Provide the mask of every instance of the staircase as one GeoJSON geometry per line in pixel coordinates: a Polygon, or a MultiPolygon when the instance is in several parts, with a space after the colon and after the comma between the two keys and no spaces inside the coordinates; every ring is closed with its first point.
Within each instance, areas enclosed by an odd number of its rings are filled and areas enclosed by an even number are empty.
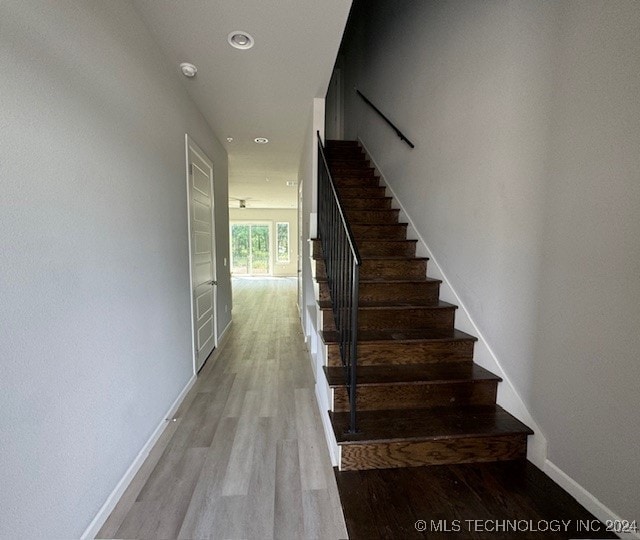
{"type": "Polygon", "coordinates": [[[332,391],[330,418],[340,451],[339,470],[356,470],[523,459],[526,455],[527,437],[532,431],[496,404],[497,386],[501,378],[473,363],[474,337],[454,328],[456,306],[439,300],[440,281],[426,277],[427,259],[416,257],[416,241],[406,239],[407,223],[399,223],[399,210],[392,208],[392,202],[358,144],[351,141],[328,141],[325,149],[331,173],[361,256],[358,316],[357,433],[349,433],[349,404],[320,241],[314,241],[312,254],[318,286],[321,336],[327,351],[325,373],[332,391]]]}

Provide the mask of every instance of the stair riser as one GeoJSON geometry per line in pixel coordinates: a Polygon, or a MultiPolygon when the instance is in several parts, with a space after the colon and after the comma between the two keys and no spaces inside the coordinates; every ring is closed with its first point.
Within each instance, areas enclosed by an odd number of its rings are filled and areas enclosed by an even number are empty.
{"type": "Polygon", "coordinates": [[[360,167],[356,166],[352,167],[337,167],[331,166],[330,170],[332,177],[375,177],[374,169],[370,167],[360,167]]]}
{"type": "MultiPolygon", "coordinates": [[[[409,258],[415,256],[416,243],[413,241],[397,241],[384,239],[380,240],[366,239],[357,242],[358,249],[361,256],[368,257],[373,257],[400,256],[409,258]]],[[[322,246],[319,240],[312,241],[312,257],[318,259],[323,259],[324,257],[322,246]]]]}
{"type": "Polygon", "coordinates": [[[367,166],[370,166],[370,164],[366,157],[363,153],[356,150],[337,150],[335,151],[331,151],[326,153],[327,158],[329,163],[339,163],[337,164],[346,163],[350,164],[355,163],[363,163],[367,166]]]}
{"type": "Polygon", "coordinates": [[[366,177],[344,176],[341,177],[335,176],[333,178],[335,184],[338,189],[345,187],[379,187],[379,179],[376,177],[366,177]]]}
{"type": "Polygon", "coordinates": [[[327,141],[326,148],[332,150],[335,148],[360,148],[358,141],[342,141],[338,139],[332,139],[327,141]]]}
{"type": "Polygon", "coordinates": [[[416,243],[410,241],[402,242],[378,241],[362,240],[357,243],[360,255],[364,257],[375,256],[393,256],[414,257],[416,253],[416,243]]]}
{"type": "MultiPolygon", "coordinates": [[[[374,240],[359,240],[357,244],[360,255],[364,257],[371,257],[400,256],[409,258],[415,256],[416,246],[416,242],[410,241],[374,240]]],[[[321,242],[317,240],[312,242],[312,256],[315,258],[324,258],[321,242]]]]}
{"type": "Polygon", "coordinates": [[[399,210],[359,210],[345,209],[346,216],[350,223],[381,224],[391,224],[398,223],[399,214],[399,210]]]}
{"type": "Polygon", "coordinates": [[[365,156],[361,155],[353,156],[343,155],[345,156],[335,156],[330,159],[331,163],[330,167],[337,169],[349,169],[366,168],[370,168],[370,162],[363,157],[365,156]]]}
{"type": "MultiPolygon", "coordinates": [[[[359,302],[394,302],[407,303],[414,302],[423,305],[432,305],[438,302],[439,294],[439,282],[405,283],[361,283],[359,285],[359,302]]],[[[320,282],[319,301],[330,301],[329,288],[327,282],[320,282]]]]}
{"type": "MultiPolygon", "coordinates": [[[[391,343],[371,343],[363,342],[358,344],[358,365],[395,365],[458,362],[471,362],[473,358],[474,341],[452,341],[391,343]]],[[[332,367],[341,365],[340,352],[337,344],[329,343],[327,347],[327,365],[332,367]]]]}
{"type": "MultiPolygon", "coordinates": [[[[377,238],[375,239],[365,239],[357,241],[358,250],[363,257],[386,257],[390,256],[401,257],[415,257],[416,251],[416,242],[412,241],[397,241],[377,238]]],[[[316,259],[321,259],[325,257],[322,250],[322,242],[319,240],[312,240],[312,247],[311,256],[316,259]]]]}
{"type": "MultiPolygon", "coordinates": [[[[370,260],[364,259],[360,268],[360,278],[364,280],[369,279],[421,279],[426,276],[427,260],[370,260]]],[[[315,272],[314,277],[321,280],[326,280],[326,269],[323,259],[315,260],[315,272]]]]}
{"type": "MultiPolygon", "coordinates": [[[[455,310],[451,308],[414,308],[398,310],[390,309],[358,309],[358,326],[360,330],[413,329],[453,329],[455,310]]],[[[323,316],[322,330],[335,330],[335,324],[332,310],[322,310],[323,316]]]]}
{"type": "Polygon", "coordinates": [[[342,444],[341,449],[340,471],[359,470],[435,465],[501,461],[526,458],[526,435],[517,435],[454,438],[434,441],[410,442],[394,442],[371,444],[342,444]]]}
{"type": "Polygon", "coordinates": [[[353,146],[346,146],[326,148],[325,154],[330,158],[333,158],[337,156],[348,155],[360,155],[364,157],[364,152],[359,146],[355,145],[353,146]]]}
{"type": "MultiPolygon", "coordinates": [[[[497,381],[489,380],[485,381],[470,381],[451,383],[425,384],[396,384],[357,386],[357,411],[369,410],[412,409],[467,405],[490,405],[495,404],[497,388],[497,381]]],[[[346,412],[350,410],[348,393],[346,388],[342,386],[333,389],[333,412],[346,412]]]]}
{"type": "Polygon", "coordinates": [[[351,225],[352,231],[357,241],[367,239],[405,239],[407,234],[407,227],[405,223],[404,225],[351,225]]]}
{"type": "Polygon", "coordinates": [[[355,198],[362,197],[366,198],[379,197],[386,197],[386,188],[379,186],[374,187],[363,188],[361,187],[346,187],[338,188],[338,194],[342,200],[342,198],[355,198]]]}
{"type": "Polygon", "coordinates": [[[438,301],[440,285],[437,281],[424,281],[426,282],[396,283],[360,283],[360,299],[366,302],[388,302],[395,301],[403,303],[415,302],[426,305],[434,304],[438,301]]]}
{"type": "Polygon", "coordinates": [[[392,201],[390,198],[341,198],[341,203],[344,208],[348,210],[367,210],[390,209],[392,201]]]}

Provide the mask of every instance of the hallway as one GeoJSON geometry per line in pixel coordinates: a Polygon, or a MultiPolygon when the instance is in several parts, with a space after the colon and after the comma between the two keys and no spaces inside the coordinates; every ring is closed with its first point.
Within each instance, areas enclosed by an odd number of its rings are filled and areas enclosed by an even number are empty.
{"type": "Polygon", "coordinates": [[[297,281],[287,278],[253,279],[233,279],[234,305],[232,327],[201,372],[196,383],[100,532],[97,538],[209,538],[222,539],[313,538],[334,539],[347,537],[335,481],[326,446],[314,393],[314,382],[308,355],[305,350],[295,303],[297,281]]]}

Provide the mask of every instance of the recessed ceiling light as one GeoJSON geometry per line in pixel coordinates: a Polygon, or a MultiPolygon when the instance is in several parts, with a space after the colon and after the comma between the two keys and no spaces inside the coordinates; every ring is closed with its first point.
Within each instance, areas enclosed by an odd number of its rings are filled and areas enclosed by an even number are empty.
{"type": "Polygon", "coordinates": [[[190,63],[180,63],[180,68],[183,74],[187,77],[192,78],[196,76],[197,70],[196,66],[190,63]]]}
{"type": "Polygon", "coordinates": [[[236,48],[245,50],[253,47],[254,43],[254,39],[251,35],[246,32],[242,31],[234,31],[228,34],[228,41],[230,45],[236,48]]]}
{"type": "Polygon", "coordinates": [[[270,141],[267,138],[263,137],[258,137],[254,139],[254,142],[258,144],[266,144],[270,141]]]}
{"type": "Polygon", "coordinates": [[[231,142],[233,141],[233,137],[228,137],[226,138],[227,142],[231,142]]]}
{"type": "Polygon", "coordinates": [[[292,187],[297,185],[297,182],[295,181],[287,181],[286,184],[288,187],[292,187]]]}

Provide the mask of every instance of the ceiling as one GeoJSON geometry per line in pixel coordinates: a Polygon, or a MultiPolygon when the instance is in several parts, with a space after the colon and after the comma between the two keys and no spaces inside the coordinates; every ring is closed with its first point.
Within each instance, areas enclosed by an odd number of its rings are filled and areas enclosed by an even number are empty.
{"type": "MultiPolygon", "coordinates": [[[[176,70],[182,61],[197,65],[198,73],[194,79],[184,79],[183,84],[229,154],[229,196],[247,200],[247,207],[290,208],[297,206],[297,186],[287,187],[286,182],[296,181],[305,131],[310,120],[313,98],[325,95],[352,0],[134,0],[134,4],[176,70]],[[227,42],[228,33],[238,30],[251,34],[255,40],[255,46],[248,50],[234,49],[227,42]],[[266,137],[271,142],[262,146],[252,141],[257,137],[266,137]]],[[[230,206],[238,207],[238,201],[232,200],[230,206]]]]}

